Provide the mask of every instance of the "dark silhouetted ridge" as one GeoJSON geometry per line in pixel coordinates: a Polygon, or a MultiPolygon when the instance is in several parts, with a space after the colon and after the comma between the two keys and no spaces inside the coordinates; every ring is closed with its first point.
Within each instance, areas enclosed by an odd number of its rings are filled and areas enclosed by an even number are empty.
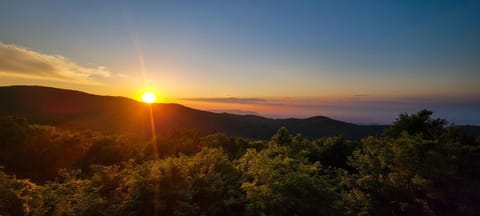
{"type": "MultiPolygon", "coordinates": [[[[107,132],[146,135],[150,134],[150,106],[125,97],[100,96],[72,90],[35,86],[12,86],[8,87],[0,87],[0,115],[4,116],[11,115],[25,116],[31,123],[49,124],[61,127],[99,130],[107,132]]],[[[253,138],[269,138],[278,128],[285,126],[293,133],[300,133],[307,137],[316,137],[341,135],[347,138],[356,139],[369,135],[379,135],[385,126],[362,126],[344,122],[320,116],[303,119],[272,119],[254,115],[241,115],[226,113],[215,113],[193,109],[177,104],[152,104],[151,107],[155,123],[155,127],[158,133],[166,132],[176,129],[183,129],[194,130],[203,135],[214,133],[223,133],[234,136],[241,136],[253,138]]]]}

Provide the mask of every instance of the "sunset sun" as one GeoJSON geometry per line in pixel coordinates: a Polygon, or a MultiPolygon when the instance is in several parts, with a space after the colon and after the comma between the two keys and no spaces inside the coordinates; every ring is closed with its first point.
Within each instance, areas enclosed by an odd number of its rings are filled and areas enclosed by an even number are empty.
{"type": "Polygon", "coordinates": [[[143,94],[142,97],[141,96],[143,102],[148,103],[154,103],[156,101],[156,97],[153,93],[149,92],[147,92],[143,94]]]}

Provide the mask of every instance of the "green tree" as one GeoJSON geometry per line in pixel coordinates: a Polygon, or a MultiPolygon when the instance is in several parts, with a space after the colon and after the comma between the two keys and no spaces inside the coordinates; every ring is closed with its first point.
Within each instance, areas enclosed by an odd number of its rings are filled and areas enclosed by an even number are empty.
{"type": "MultiPolygon", "coordinates": [[[[340,195],[335,192],[337,188],[331,180],[328,175],[323,175],[321,171],[321,166],[319,162],[310,163],[307,158],[298,154],[293,154],[285,138],[291,136],[286,134],[284,130],[280,130],[274,138],[268,148],[260,151],[253,149],[249,149],[245,155],[238,162],[238,167],[242,171],[243,177],[242,189],[245,191],[247,200],[247,214],[254,215],[336,215],[342,212],[340,195]],[[278,141],[284,145],[277,145],[278,141]]],[[[297,137],[297,143],[301,137],[297,137]]]]}
{"type": "Polygon", "coordinates": [[[36,185],[32,183],[27,180],[19,180],[14,177],[8,175],[3,172],[3,168],[0,167],[0,213],[3,215],[13,216],[17,216],[26,215],[29,211],[27,204],[30,201],[29,196],[36,188],[36,185]]]}
{"type": "Polygon", "coordinates": [[[314,157],[319,161],[320,161],[322,165],[345,169],[350,170],[351,167],[347,165],[347,158],[352,155],[353,151],[359,146],[355,143],[347,140],[342,137],[324,137],[314,141],[314,143],[317,147],[314,157]]]}
{"type": "Polygon", "coordinates": [[[287,128],[285,127],[280,127],[282,128],[278,129],[276,133],[272,136],[271,141],[272,142],[278,145],[287,145],[291,143],[292,139],[292,137],[289,132],[287,128]]]}
{"type": "Polygon", "coordinates": [[[478,155],[478,149],[458,143],[450,143],[437,140],[424,139],[422,135],[412,136],[405,132],[399,137],[394,139],[388,138],[376,138],[370,137],[362,140],[362,148],[354,152],[348,163],[356,170],[347,182],[354,192],[364,197],[370,198],[373,203],[370,213],[402,215],[469,215],[475,207],[470,199],[476,200],[480,196],[471,194],[469,190],[479,192],[478,187],[471,181],[478,181],[478,176],[467,173],[474,171],[468,166],[478,168],[479,159],[471,156],[478,155]],[[464,164],[466,160],[470,165],[464,164]]]}
{"type": "Polygon", "coordinates": [[[243,195],[240,189],[240,175],[227,156],[220,151],[214,149],[204,148],[198,153],[190,157],[185,156],[181,156],[177,158],[168,158],[163,160],[147,162],[139,167],[138,179],[136,180],[134,193],[129,201],[130,212],[135,215],[153,215],[157,213],[161,215],[238,215],[242,213],[243,199],[243,195]]]}
{"type": "Polygon", "coordinates": [[[394,138],[401,136],[402,132],[405,131],[411,135],[415,135],[419,134],[428,139],[434,139],[438,138],[445,133],[445,126],[448,122],[444,119],[436,118],[438,119],[432,119],[431,114],[432,116],[433,112],[425,109],[420,111],[415,114],[409,115],[406,113],[400,114],[391,127],[387,128],[384,133],[386,136],[394,138]]]}

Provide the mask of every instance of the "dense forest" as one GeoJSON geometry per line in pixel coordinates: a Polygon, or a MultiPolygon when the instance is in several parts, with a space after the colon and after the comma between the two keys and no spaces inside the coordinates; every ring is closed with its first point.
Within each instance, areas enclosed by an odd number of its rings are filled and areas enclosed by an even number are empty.
{"type": "Polygon", "coordinates": [[[359,141],[346,139],[342,137],[324,137],[309,139],[299,134],[290,134],[286,127],[282,127],[268,140],[260,140],[216,134],[202,136],[194,131],[176,130],[147,140],[122,134],[76,129],[68,129],[45,125],[31,124],[25,118],[12,116],[1,118],[0,124],[0,215],[278,215],[477,215],[480,209],[480,138],[468,136],[458,127],[450,124],[444,120],[432,118],[432,111],[423,110],[413,114],[401,114],[391,126],[384,131],[383,135],[365,137],[359,141]]]}

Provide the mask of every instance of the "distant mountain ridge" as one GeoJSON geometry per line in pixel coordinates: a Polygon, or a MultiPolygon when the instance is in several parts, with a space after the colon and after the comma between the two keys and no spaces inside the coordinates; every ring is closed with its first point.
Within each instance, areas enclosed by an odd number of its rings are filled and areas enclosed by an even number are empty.
{"type": "Polygon", "coordinates": [[[156,131],[160,133],[178,129],[194,130],[203,135],[215,133],[224,133],[228,135],[267,139],[279,128],[283,126],[287,127],[291,133],[298,133],[311,138],[340,135],[350,139],[358,139],[365,136],[381,134],[385,126],[369,126],[353,124],[332,119],[327,117],[319,116],[303,119],[272,119],[254,115],[242,115],[226,113],[215,113],[193,109],[177,104],[151,104],[151,113],[149,105],[124,97],[102,96],[85,93],[80,91],[38,86],[9,86],[0,88],[0,116],[18,115],[25,116],[31,123],[48,124],[60,127],[71,128],[91,129],[114,133],[124,133],[146,135],[150,134],[150,117],[152,112],[156,131]]]}

